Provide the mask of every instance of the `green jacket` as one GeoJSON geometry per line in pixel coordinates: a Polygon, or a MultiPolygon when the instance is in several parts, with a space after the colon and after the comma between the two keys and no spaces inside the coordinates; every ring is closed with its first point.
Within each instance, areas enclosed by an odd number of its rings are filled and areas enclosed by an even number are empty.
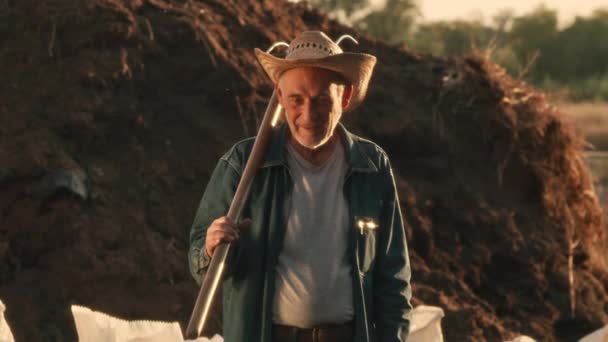
{"type": "MultiPolygon", "coordinates": [[[[341,124],[338,128],[344,144],[348,169],[343,190],[349,204],[352,225],[349,248],[352,265],[353,294],[356,333],[354,342],[371,342],[406,341],[409,329],[411,307],[410,268],[405,235],[396,189],[388,157],[380,146],[349,133],[341,124]],[[356,223],[362,219],[377,222],[377,228],[360,228],[356,223]]],[[[269,150],[251,188],[249,197],[241,216],[251,218],[253,222],[249,230],[241,235],[222,288],[223,324],[224,339],[228,342],[271,342],[272,308],[275,280],[275,266],[281,249],[287,219],[286,204],[292,188],[292,182],[286,161],[285,140],[287,124],[274,130],[269,150]]],[[[206,230],[213,220],[226,214],[254,141],[251,137],[236,144],[221,158],[211,177],[197,211],[190,235],[189,261],[191,273],[199,284],[210,261],[204,246],[206,230]]]]}

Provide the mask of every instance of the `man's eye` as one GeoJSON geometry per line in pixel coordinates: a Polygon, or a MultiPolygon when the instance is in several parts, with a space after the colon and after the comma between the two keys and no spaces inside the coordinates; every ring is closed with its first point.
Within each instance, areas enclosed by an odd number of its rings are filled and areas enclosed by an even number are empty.
{"type": "Polygon", "coordinates": [[[303,103],[303,99],[298,97],[291,97],[290,100],[290,105],[294,106],[298,106],[302,104],[303,103]]]}
{"type": "Polygon", "coordinates": [[[322,96],[315,99],[315,102],[318,104],[322,105],[326,105],[331,103],[331,98],[326,96],[322,96]]]}

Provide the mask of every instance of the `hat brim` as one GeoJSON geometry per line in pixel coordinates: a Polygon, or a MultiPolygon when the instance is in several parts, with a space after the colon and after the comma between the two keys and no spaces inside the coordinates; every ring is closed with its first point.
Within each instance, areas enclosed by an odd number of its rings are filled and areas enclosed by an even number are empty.
{"type": "Polygon", "coordinates": [[[326,69],[336,72],[342,76],[353,85],[353,92],[350,103],[344,110],[346,112],[352,111],[362,103],[366,95],[369,82],[371,78],[376,61],[376,57],[368,54],[354,53],[346,52],[321,58],[289,60],[276,57],[257,48],[253,51],[255,51],[256,56],[262,67],[274,84],[277,83],[281,75],[287,70],[299,67],[314,67],[326,69]]]}

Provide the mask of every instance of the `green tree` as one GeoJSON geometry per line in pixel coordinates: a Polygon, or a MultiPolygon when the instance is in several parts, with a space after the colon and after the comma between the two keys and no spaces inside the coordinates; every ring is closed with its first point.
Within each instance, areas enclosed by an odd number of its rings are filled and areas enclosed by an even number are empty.
{"type": "Polygon", "coordinates": [[[378,38],[394,43],[401,43],[406,41],[411,31],[417,16],[419,16],[419,11],[417,5],[411,0],[386,0],[384,7],[379,10],[373,11],[355,22],[354,26],[365,31],[378,38]]]}
{"type": "Polygon", "coordinates": [[[562,31],[558,35],[554,49],[557,53],[547,62],[546,71],[560,81],[572,81],[578,79],[583,79],[599,75],[608,76],[608,9],[595,11],[589,18],[577,17],[573,23],[562,31]]]}
{"type": "Polygon", "coordinates": [[[346,20],[346,24],[351,24],[352,17],[356,12],[370,7],[370,0],[307,0],[308,3],[313,6],[333,17],[339,17],[341,13],[346,20]]]}
{"type": "Polygon", "coordinates": [[[456,21],[443,21],[421,24],[417,26],[416,30],[411,37],[409,41],[410,45],[414,50],[439,55],[451,55],[467,53],[474,49],[487,47],[491,42],[495,34],[494,30],[478,21],[466,21],[458,20],[456,21]]]}
{"type": "Polygon", "coordinates": [[[372,7],[370,0],[307,0],[310,4],[318,8],[334,18],[342,19],[344,23],[366,32],[375,37],[394,43],[400,43],[405,41],[410,33],[416,18],[419,14],[418,8],[414,0],[384,0],[383,6],[379,8],[372,7]]]}
{"type": "Polygon", "coordinates": [[[547,60],[554,57],[555,40],[558,33],[558,23],[556,11],[541,5],[529,14],[514,18],[509,35],[510,44],[521,65],[527,66],[530,62],[535,64],[530,73],[531,78],[538,79],[542,79],[546,73],[545,66],[547,60]],[[536,61],[532,61],[534,55],[539,57],[536,61]]]}

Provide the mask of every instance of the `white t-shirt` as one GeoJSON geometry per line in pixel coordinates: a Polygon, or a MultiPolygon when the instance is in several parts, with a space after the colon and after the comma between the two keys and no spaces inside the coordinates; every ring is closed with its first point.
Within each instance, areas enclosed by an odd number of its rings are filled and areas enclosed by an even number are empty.
{"type": "Polygon", "coordinates": [[[278,258],[273,305],[273,323],[306,328],[327,324],[338,324],[351,320],[353,316],[353,304],[351,266],[347,251],[348,246],[349,208],[343,189],[347,167],[343,146],[339,142],[328,160],[323,165],[317,166],[305,160],[288,144],[287,162],[294,184],[290,200],[286,232],[282,250],[278,258]]]}

